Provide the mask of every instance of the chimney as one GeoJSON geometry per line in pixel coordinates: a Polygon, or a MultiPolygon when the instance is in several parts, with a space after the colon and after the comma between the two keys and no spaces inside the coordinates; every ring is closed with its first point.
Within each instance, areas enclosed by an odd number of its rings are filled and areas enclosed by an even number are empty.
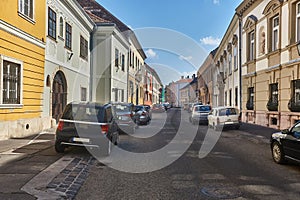
{"type": "Polygon", "coordinates": [[[195,79],[195,74],[194,75],[193,73],[192,78],[195,79]]]}
{"type": "Polygon", "coordinates": [[[189,75],[188,74],[187,79],[189,79],[189,75]]]}
{"type": "Polygon", "coordinates": [[[181,79],[184,79],[184,76],[181,76],[181,79]]]}

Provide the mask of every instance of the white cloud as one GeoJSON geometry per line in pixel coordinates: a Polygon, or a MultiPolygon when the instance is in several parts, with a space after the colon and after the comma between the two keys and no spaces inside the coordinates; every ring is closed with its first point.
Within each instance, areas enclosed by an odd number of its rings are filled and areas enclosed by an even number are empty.
{"type": "Polygon", "coordinates": [[[184,56],[180,55],[179,58],[180,60],[184,60],[189,61],[192,59],[192,56],[184,56]]]}
{"type": "Polygon", "coordinates": [[[158,56],[156,52],[152,49],[149,49],[145,51],[147,57],[150,58],[156,58],[158,56]]]}
{"type": "Polygon", "coordinates": [[[213,0],[213,4],[218,5],[220,4],[220,0],[213,0]]]}
{"type": "Polygon", "coordinates": [[[215,46],[220,45],[218,44],[222,41],[221,40],[220,38],[215,38],[211,36],[207,36],[209,37],[205,37],[201,39],[200,40],[201,44],[207,45],[211,45],[215,46]]]}

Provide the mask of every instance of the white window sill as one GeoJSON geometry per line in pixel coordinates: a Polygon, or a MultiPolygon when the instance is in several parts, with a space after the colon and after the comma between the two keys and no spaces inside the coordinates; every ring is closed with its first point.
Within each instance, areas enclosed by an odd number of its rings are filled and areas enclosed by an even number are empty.
{"type": "Polygon", "coordinates": [[[23,106],[23,104],[0,104],[0,109],[7,109],[22,108],[23,106]]]}
{"type": "Polygon", "coordinates": [[[37,23],[34,21],[35,20],[27,16],[20,12],[18,12],[18,14],[19,16],[33,24],[37,23]]]}

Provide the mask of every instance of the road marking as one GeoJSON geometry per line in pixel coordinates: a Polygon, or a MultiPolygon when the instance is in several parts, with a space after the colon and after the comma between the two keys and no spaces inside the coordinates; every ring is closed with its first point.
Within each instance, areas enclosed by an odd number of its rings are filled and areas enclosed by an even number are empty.
{"type": "Polygon", "coordinates": [[[38,135],[27,143],[28,145],[33,143],[37,138],[44,134],[50,133],[45,131],[38,134],[38,135]]]}

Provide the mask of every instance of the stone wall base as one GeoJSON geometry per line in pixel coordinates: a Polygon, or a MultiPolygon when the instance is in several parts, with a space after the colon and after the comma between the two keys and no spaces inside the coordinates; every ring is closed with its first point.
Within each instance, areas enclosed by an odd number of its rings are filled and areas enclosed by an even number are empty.
{"type": "Polygon", "coordinates": [[[296,122],[300,120],[300,113],[294,112],[281,112],[259,111],[247,110],[242,112],[242,121],[248,123],[255,123],[255,124],[281,130],[289,128],[296,122]]]}
{"type": "Polygon", "coordinates": [[[49,128],[53,127],[52,122],[52,117],[39,117],[41,118],[25,119],[21,119],[13,121],[1,121],[0,124],[0,139],[19,138],[23,138],[39,132],[45,129],[49,129],[49,128]]]}

